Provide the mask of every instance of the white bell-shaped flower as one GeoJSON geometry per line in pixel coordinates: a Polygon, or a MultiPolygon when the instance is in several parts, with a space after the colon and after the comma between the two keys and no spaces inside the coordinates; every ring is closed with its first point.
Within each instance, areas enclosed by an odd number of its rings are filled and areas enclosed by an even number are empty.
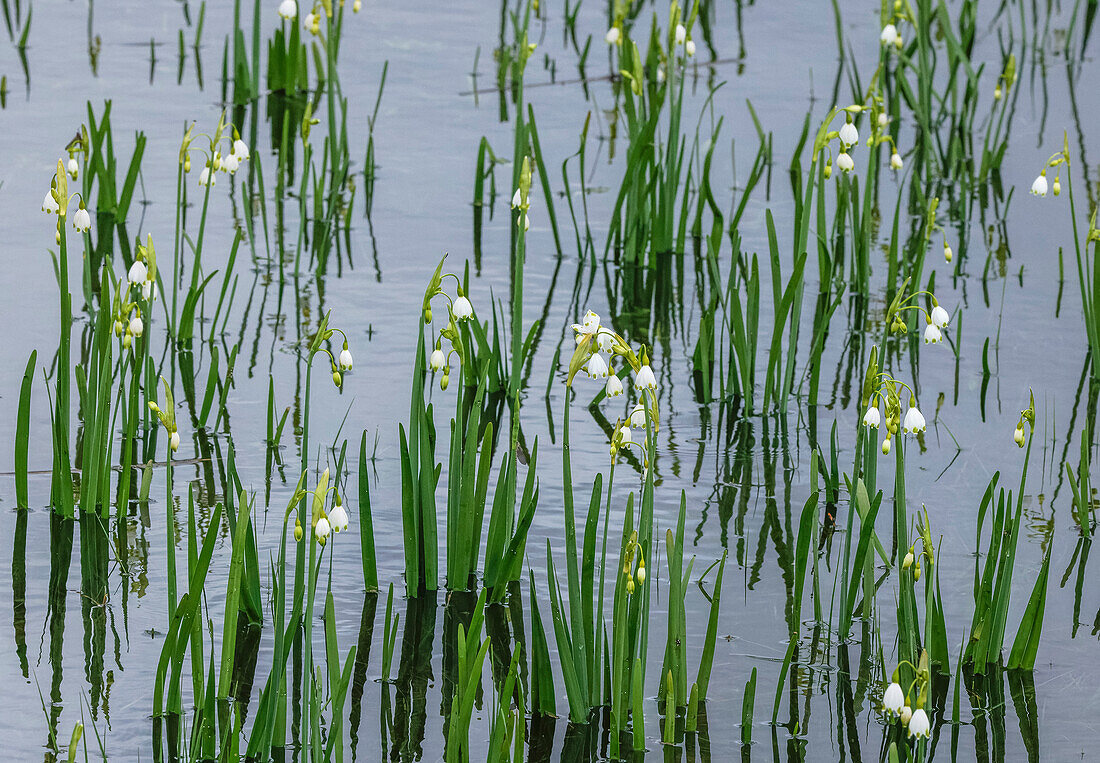
{"type": "Polygon", "coordinates": [[[141,316],[135,315],[131,320],[129,324],[129,331],[136,337],[142,337],[144,328],[141,316]]]}
{"type": "Polygon", "coordinates": [[[653,391],[657,390],[657,383],[651,367],[647,364],[642,366],[635,376],[635,386],[640,389],[647,389],[653,391]]]}
{"type": "Polygon", "coordinates": [[[635,428],[644,429],[646,424],[646,414],[644,406],[639,402],[632,410],[628,420],[631,426],[635,428]]]}
{"type": "Polygon", "coordinates": [[[332,511],[328,513],[328,520],[333,531],[337,533],[347,530],[349,525],[349,519],[346,511],[342,505],[337,505],[332,511]]]}
{"type": "Polygon", "coordinates": [[[902,159],[900,155],[895,151],[891,156],[890,163],[891,169],[896,170],[902,169],[904,164],[902,159]]]}
{"type": "Polygon", "coordinates": [[[1044,170],[1033,182],[1030,193],[1044,198],[1048,191],[1048,183],[1044,170]]]}
{"type": "Polygon", "coordinates": [[[842,143],[848,146],[853,146],[857,144],[859,140],[858,131],[853,122],[846,121],[839,131],[839,137],[842,143]]]}
{"type": "Polygon", "coordinates": [[[690,57],[695,55],[696,49],[696,43],[690,39],[685,42],[685,50],[686,54],[690,57]]]}
{"type": "Polygon", "coordinates": [[[898,31],[895,25],[891,23],[884,26],[880,34],[880,42],[887,45],[894,45],[898,39],[898,31]]]}
{"type": "Polygon", "coordinates": [[[516,209],[520,207],[522,202],[522,198],[521,189],[517,188],[512,198],[511,203],[512,208],[516,209]]]}
{"type": "Polygon", "coordinates": [[[600,351],[610,353],[614,345],[614,340],[611,332],[605,330],[603,331],[599,331],[596,336],[596,342],[600,351]]]}
{"type": "Polygon", "coordinates": [[[331,526],[329,520],[325,517],[321,517],[317,522],[315,528],[315,536],[317,540],[323,544],[327,539],[331,531],[331,526]]]}
{"type": "Polygon", "coordinates": [[[942,329],[948,326],[950,316],[946,309],[939,305],[933,307],[930,315],[932,323],[942,329]]]}
{"type": "Polygon", "coordinates": [[[675,40],[676,44],[684,44],[686,37],[686,28],[681,24],[677,24],[674,34],[675,34],[675,40]]]}
{"type": "Polygon", "coordinates": [[[246,143],[242,139],[238,138],[234,141],[231,151],[231,155],[236,156],[239,161],[247,161],[250,157],[250,152],[246,143]]]}
{"type": "Polygon", "coordinates": [[[66,167],[67,172],[75,179],[77,178],[78,172],[79,167],[77,161],[74,157],[70,157],[67,162],[66,167]]]}
{"type": "Polygon", "coordinates": [[[591,378],[598,379],[606,378],[608,375],[608,366],[602,355],[597,351],[590,358],[585,368],[586,371],[591,378]]]}
{"type": "Polygon", "coordinates": [[[578,345],[588,336],[598,334],[600,327],[600,317],[590,310],[585,313],[581,324],[572,324],[572,328],[575,333],[578,345]]]}
{"type": "Polygon", "coordinates": [[[297,15],[297,5],[296,0],[283,0],[278,7],[278,15],[285,20],[294,20],[297,15]]]}
{"type": "Polygon", "coordinates": [[[620,440],[623,444],[632,442],[632,437],[631,430],[628,426],[624,425],[619,429],[620,440]]]}
{"type": "Polygon", "coordinates": [[[887,713],[898,714],[904,706],[904,694],[900,685],[893,681],[884,692],[882,700],[883,708],[887,713]]]}
{"type": "Polygon", "coordinates": [[[48,214],[53,214],[59,212],[59,205],[54,197],[52,189],[47,191],[42,203],[42,211],[48,214]]]}
{"type": "Polygon", "coordinates": [[[473,307],[469,300],[464,296],[460,296],[454,301],[453,308],[453,312],[455,319],[462,320],[468,319],[473,316],[473,307]]]}
{"type": "Polygon", "coordinates": [[[846,152],[841,152],[837,158],[836,164],[838,168],[846,172],[850,172],[854,170],[854,161],[850,155],[846,152]]]}
{"type": "Polygon", "coordinates": [[[128,279],[130,283],[136,285],[144,283],[147,279],[148,273],[147,267],[143,261],[135,260],[129,269],[128,274],[128,279]]]}
{"type": "Polygon", "coordinates": [[[929,323],[926,327],[924,333],[924,340],[926,344],[935,344],[940,342],[944,339],[941,331],[934,323],[929,323]]]}
{"type": "Polygon", "coordinates": [[[605,34],[605,42],[610,45],[616,44],[619,42],[621,35],[620,29],[617,27],[610,27],[605,34]]]}
{"type": "Polygon", "coordinates": [[[170,436],[169,444],[172,451],[177,452],[180,444],[180,436],[178,431],[173,431],[170,436]]]}
{"type": "Polygon", "coordinates": [[[353,366],[353,358],[349,349],[345,348],[341,352],[339,356],[339,364],[342,370],[351,370],[353,366]]]}
{"type": "Polygon", "coordinates": [[[86,232],[90,230],[91,220],[87,209],[81,206],[73,216],[72,222],[74,229],[80,232],[86,232]]]}
{"type": "Polygon", "coordinates": [[[916,406],[912,406],[907,411],[903,420],[903,431],[910,434],[914,434],[925,431],[926,427],[926,423],[925,418],[916,406]]]}
{"type": "Polygon", "coordinates": [[[199,185],[203,187],[216,185],[216,176],[211,172],[211,168],[208,166],[201,171],[198,181],[199,185]]]}
{"type": "Polygon", "coordinates": [[[441,349],[437,348],[431,354],[429,361],[430,366],[434,373],[443,369],[446,364],[446,357],[444,353],[441,349]]]}
{"type": "Polygon", "coordinates": [[[605,388],[606,397],[616,397],[622,395],[624,391],[623,385],[618,376],[614,374],[609,374],[605,388]]]}
{"type": "Polygon", "coordinates": [[[239,167],[240,160],[237,155],[230,153],[222,162],[222,167],[230,174],[235,174],[239,167]]]}
{"type": "Polygon", "coordinates": [[[927,714],[923,708],[919,708],[913,712],[908,724],[909,736],[915,738],[927,737],[930,732],[930,722],[927,714]]]}
{"type": "Polygon", "coordinates": [[[865,426],[877,429],[881,423],[881,414],[878,408],[874,406],[868,408],[863,418],[863,424],[865,426]]]}

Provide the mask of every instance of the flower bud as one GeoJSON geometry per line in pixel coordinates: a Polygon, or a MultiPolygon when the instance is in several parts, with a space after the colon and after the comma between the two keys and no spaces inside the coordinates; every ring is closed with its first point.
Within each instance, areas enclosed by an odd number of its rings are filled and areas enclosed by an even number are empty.
{"type": "Polygon", "coordinates": [[[921,566],[919,560],[914,563],[914,581],[919,581],[921,574],[921,566]]]}
{"type": "Polygon", "coordinates": [[[644,562],[643,560],[639,560],[639,565],[636,573],[637,577],[638,584],[644,584],[646,577],[646,572],[644,562]]]}
{"type": "Polygon", "coordinates": [[[915,557],[911,548],[903,560],[902,569],[907,569],[913,565],[915,557]]]}
{"type": "Polygon", "coordinates": [[[902,708],[900,715],[901,722],[907,726],[912,716],[912,709],[907,705],[902,708]]]}
{"type": "Polygon", "coordinates": [[[883,441],[881,448],[882,455],[889,455],[891,448],[891,440],[888,438],[883,441]]]}
{"type": "Polygon", "coordinates": [[[441,378],[440,385],[441,390],[445,391],[449,384],[449,373],[445,371],[441,378]]]}
{"type": "Polygon", "coordinates": [[[950,263],[953,257],[953,253],[951,248],[945,240],[944,245],[944,254],[945,262],[950,263]]]}
{"type": "Polygon", "coordinates": [[[169,445],[170,444],[171,451],[175,452],[178,450],[180,443],[180,436],[177,430],[171,433],[169,445]]]}
{"type": "Polygon", "coordinates": [[[1016,427],[1014,434],[1014,441],[1019,447],[1023,447],[1025,443],[1025,436],[1024,429],[1022,423],[1016,427]]]}
{"type": "Polygon", "coordinates": [[[634,581],[632,577],[628,577],[626,584],[627,594],[630,595],[634,594],[635,586],[634,581]]]}
{"type": "Polygon", "coordinates": [[[1059,196],[1061,188],[1060,183],[1060,178],[1056,177],[1052,185],[1052,191],[1054,196],[1059,196]]]}
{"type": "Polygon", "coordinates": [[[302,525],[300,519],[296,519],[294,531],[294,536],[295,542],[300,542],[303,536],[303,530],[302,525]]]}
{"type": "Polygon", "coordinates": [[[332,378],[334,383],[337,388],[340,388],[342,383],[342,378],[340,372],[335,369],[332,374],[332,378]]]}

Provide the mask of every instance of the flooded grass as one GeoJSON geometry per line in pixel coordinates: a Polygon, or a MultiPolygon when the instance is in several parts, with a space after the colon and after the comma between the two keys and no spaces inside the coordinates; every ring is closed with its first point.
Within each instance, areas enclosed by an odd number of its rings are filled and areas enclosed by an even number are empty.
{"type": "Polygon", "coordinates": [[[1087,567],[1096,522],[1093,465],[1100,349],[1097,183],[1091,150],[1094,0],[1065,5],[918,0],[860,4],[571,2],[416,8],[337,0],[67,8],[0,0],[8,42],[0,56],[0,111],[6,119],[0,197],[10,233],[0,380],[1,537],[10,537],[10,586],[2,586],[6,754],[13,759],[574,761],[578,760],[1088,759],[1098,614],[1087,567]]]}

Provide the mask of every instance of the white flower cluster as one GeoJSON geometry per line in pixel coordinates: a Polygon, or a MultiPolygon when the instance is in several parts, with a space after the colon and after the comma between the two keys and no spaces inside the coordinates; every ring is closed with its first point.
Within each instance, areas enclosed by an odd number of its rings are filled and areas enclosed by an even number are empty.
{"type": "Polygon", "coordinates": [[[930,721],[925,709],[918,707],[915,711],[909,706],[901,686],[896,681],[892,681],[885,690],[882,699],[883,710],[886,715],[898,719],[908,730],[908,735],[912,738],[918,738],[927,737],[930,732],[930,721]]]}
{"type": "Polygon", "coordinates": [[[604,391],[607,397],[617,397],[624,393],[623,383],[612,365],[615,357],[622,357],[634,373],[633,387],[642,400],[634,406],[626,420],[617,426],[612,439],[612,455],[616,454],[619,448],[633,443],[632,428],[645,430],[648,417],[655,429],[658,421],[656,400],[657,382],[644,347],[639,353],[631,349],[624,339],[612,329],[601,325],[599,316],[589,309],[585,314],[581,323],[572,325],[577,346],[570,363],[567,384],[571,386],[574,376],[581,371],[594,380],[604,380],[604,391]]]}
{"type": "Polygon", "coordinates": [[[907,384],[893,379],[888,373],[876,373],[873,365],[869,372],[865,398],[868,402],[862,421],[864,426],[877,430],[883,426],[886,431],[881,448],[883,455],[890,454],[892,437],[900,430],[903,434],[916,435],[926,431],[926,419],[917,406],[915,394],[907,384]],[[901,402],[899,389],[909,391],[909,405],[903,419],[901,413],[901,402]]]}

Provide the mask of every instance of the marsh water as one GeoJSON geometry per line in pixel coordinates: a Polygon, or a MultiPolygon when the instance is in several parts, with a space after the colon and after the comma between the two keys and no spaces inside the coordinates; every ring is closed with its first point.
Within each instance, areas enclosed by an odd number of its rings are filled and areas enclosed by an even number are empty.
{"type": "MultiPolygon", "coordinates": [[[[356,361],[341,390],[314,381],[308,460],[319,469],[334,464],[343,440],[355,451],[365,430],[381,595],[363,591],[357,523],[333,540],[331,579],[340,649],[358,644],[345,760],[443,760],[449,638],[473,604],[469,593],[405,595],[398,424],[406,420],[423,289],[442,254],[457,272],[470,262],[470,298],[483,318],[510,290],[511,166],[498,164],[475,258],[473,187],[482,136],[500,157],[512,156],[514,110],[509,87],[499,89],[494,50],[511,41],[510,3],[401,3],[369,0],[345,21],[338,65],[354,169],[360,173],[384,64],[387,76],[372,134],[377,169],[369,215],[360,194],[352,207],[347,238],[322,275],[247,240],[238,254],[233,299],[215,341],[194,344],[195,375],[204,379],[216,344],[223,360],[237,347],[225,418],[198,434],[182,410],[174,509],[184,527],[190,487],[202,525],[225,495],[224,456],[231,445],[243,487],[257,496],[254,517],[263,583],[299,473],[306,340],[327,310],[348,336],[356,361]],[[399,619],[394,685],[380,681],[386,587],[392,582],[399,619]],[[291,407],[278,458],[272,462],[266,440],[269,379],[278,408],[291,407]]],[[[539,500],[525,554],[547,623],[546,552],[564,556],[560,437],[572,324],[591,308],[634,341],[650,343],[663,410],[654,469],[656,525],[674,528],[683,491],[695,578],[728,550],[706,722],[689,747],[661,747],[656,699],[649,704],[648,757],[676,760],[867,760],[885,755],[879,664],[894,665],[893,588],[881,589],[882,624],[869,641],[841,645],[809,618],[776,725],[768,721],[785,652],[798,516],[811,492],[810,453],[834,442],[843,469],[853,458],[867,350],[881,337],[887,298],[885,259],[874,259],[869,293],[842,292],[819,360],[820,392],[812,408],[804,391],[818,275],[811,244],[794,389],[786,414],[698,400],[691,361],[699,330],[697,248],[669,254],[678,274],[659,306],[635,304],[621,296],[618,264],[603,248],[627,153],[616,92],[623,84],[607,53],[607,4],[544,2],[527,30],[535,47],[524,76],[564,240],[559,253],[540,191],[534,192],[524,278],[525,325],[542,320],[523,389],[520,427],[528,444],[538,438],[539,500]],[[590,118],[584,187],[595,252],[578,253],[562,194],[582,194],[575,164],[566,189],[559,168],[576,150],[590,118]],[[752,668],[758,672],[752,745],[742,746],[742,697],[752,668]]],[[[1007,627],[1014,632],[1049,546],[1051,561],[1042,637],[1034,671],[961,672],[960,721],[951,724],[953,682],[933,705],[934,757],[959,760],[1091,759],[1100,679],[1100,596],[1072,508],[1063,462],[1077,463],[1082,429],[1090,418],[1088,359],[1067,199],[1026,193],[1044,161],[1069,138],[1078,203],[1095,200],[1099,69],[1085,19],[1096,3],[1022,3],[979,2],[972,61],[985,120],[1007,49],[1018,57],[1007,148],[991,191],[948,179],[924,275],[935,269],[935,295],[954,313],[947,341],[903,362],[929,423],[924,436],[906,441],[906,500],[911,513],[925,507],[934,533],[952,673],[971,624],[978,505],[994,471],[1014,485],[1024,460],[1012,432],[1034,389],[1037,418],[1007,627]],[[950,265],[939,254],[945,236],[955,251],[950,265]]],[[[127,225],[130,236],[171,242],[179,142],[192,120],[209,132],[223,110],[223,44],[233,24],[233,3],[173,1],[61,3],[38,1],[24,51],[0,38],[0,73],[7,81],[0,135],[0,212],[5,276],[0,289],[0,553],[7,584],[0,586],[0,758],[51,761],[81,720],[90,755],[132,761],[153,759],[151,695],[167,623],[164,470],[153,468],[150,498],[122,507],[123,533],[112,528],[103,596],[90,598],[81,582],[82,521],[59,520],[50,509],[51,407],[47,393],[59,331],[52,219],[38,211],[58,158],[83,122],[109,102],[115,152],[127,163],[139,130],[147,140],[127,225]],[[39,351],[30,416],[30,507],[17,508],[12,468],[20,383],[31,350],[39,351]],[[76,538],[66,577],[51,550],[65,523],[76,538]],[[202,7],[202,45],[191,47],[202,7]]],[[[770,209],[789,273],[793,204],[788,168],[808,113],[815,130],[831,106],[854,102],[852,71],[865,87],[880,57],[878,2],[702,2],[708,32],[685,69],[684,121],[704,145],[721,119],[709,182],[722,209],[737,205],[761,140],[753,116],[772,141],[766,177],[751,192],[738,226],[742,251],[767,254],[770,209]]],[[[225,177],[212,189],[204,256],[206,273],[224,267],[245,215],[274,230],[240,180],[225,177]]],[[[570,724],[563,709],[558,718],[529,721],[529,760],[602,759],[608,754],[601,731],[570,724]]],[[[570,444],[580,506],[593,476],[609,465],[607,422],[574,400],[570,444]]],[[[252,158],[274,177],[277,95],[264,92],[229,115],[258,129],[252,158]]],[[[851,506],[841,490],[831,531],[822,534],[817,564],[828,597],[851,506]]],[[[895,201],[908,185],[905,171],[880,176],[875,252],[886,251],[895,201]]],[[[690,656],[699,655],[710,605],[694,582],[686,594],[690,656]]],[[[229,571],[230,534],[222,527],[207,584],[215,619],[229,571]]],[[[656,558],[651,642],[664,643],[664,561],[656,558]]],[[[90,327],[76,268],[72,284],[74,359],[90,327]]],[[[445,432],[454,392],[431,389],[439,432],[445,432]]],[[[264,624],[253,653],[259,676],[271,659],[270,624],[264,624]]],[[[624,499],[642,472],[623,460],[615,484],[624,499]]],[[[474,749],[489,736],[487,715],[478,711],[471,726],[474,749]]],[[[280,24],[274,3],[262,3],[263,37],[280,24]]],[[[916,127],[902,115],[898,147],[905,155],[916,127]]],[[[891,496],[893,460],[882,458],[880,486],[891,496]]],[[[668,10],[642,3],[635,29],[668,10]]],[[[154,322],[154,359],[169,345],[154,322]]],[[[760,325],[771,327],[771,299],[764,298],[760,325]]],[[[889,537],[889,512],[879,513],[879,532],[889,537]]],[[[627,411],[603,404],[611,422],[627,411]]],[[[358,496],[354,466],[346,492],[358,496]]]]}

